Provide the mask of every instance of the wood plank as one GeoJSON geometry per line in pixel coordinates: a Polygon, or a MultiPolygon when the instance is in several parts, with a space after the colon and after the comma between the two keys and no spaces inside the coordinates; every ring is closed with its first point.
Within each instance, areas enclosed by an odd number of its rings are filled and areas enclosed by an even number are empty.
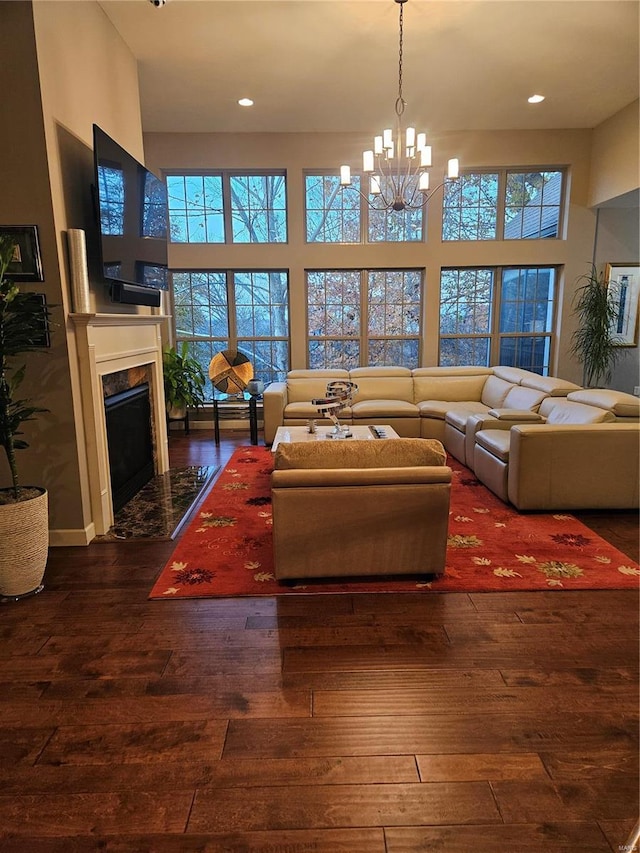
{"type": "MultiPolygon", "coordinates": [[[[595,696],[591,690],[577,688],[571,691],[560,689],[553,691],[546,688],[530,687],[504,688],[484,691],[468,687],[462,689],[449,687],[444,689],[407,685],[394,689],[336,690],[313,690],[313,716],[318,717],[441,714],[466,714],[472,705],[474,711],[494,715],[504,713],[516,713],[535,709],[553,714],[584,710],[593,711],[600,709],[605,712],[610,710],[611,698],[608,694],[595,696]]],[[[621,713],[635,713],[638,706],[637,691],[627,687],[625,692],[619,691],[615,696],[621,713]]]]}
{"type": "Polygon", "coordinates": [[[2,768],[2,794],[67,793],[93,793],[127,791],[156,791],[169,792],[174,789],[219,788],[245,788],[264,787],[266,779],[270,786],[322,785],[416,783],[420,781],[413,756],[365,756],[361,757],[336,757],[301,759],[287,759],[179,760],[129,764],[117,763],[101,764],[98,773],[94,764],[38,764],[34,766],[23,764],[2,768]]]}
{"type": "Polygon", "coordinates": [[[597,822],[603,833],[609,842],[612,853],[637,853],[630,844],[629,839],[635,827],[636,821],[631,819],[623,820],[605,820],[601,819],[597,822]]]}
{"type": "Polygon", "coordinates": [[[515,780],[498,780],[491,783],[502,817],[506,823],[529,822],[542,822],[546,820],[587,820],[603,818],[619,820],[637,818],[639,797],[638,780],[629,776],[618,776],[614,774],[596,784],[593,779],[586,782],[554,783],[550,780],[546,783],[515,780]]]}
{"type": "Polygon", "coordinates": [[[554,718],[543,712],[502,715],[495,718],[480,714],[402,716],[390,726],[388,717],[313,718],[309,720],[230,720],[223,757],[303,757],[336,755],[336,743],[341,744],[341,755],[387,755],[502,752],[531,752],[531,746],[547,751],[574,751],[603,748],[609,745],[631,751],[637,749],[637,723],[632,715],[623,719],[600,713],[568,713],[554,718]]]}
{"type": "Polygon", "coordinates": [[[595,595],[601,609],[613,611],[622,607],[630,613],[638,611],[639,590],[599,590],[595,592],[587,590],[564,590],[508,593],[470,593],[469,597],[475,608],[480,611],[501,611],[508,610],[517,613],[524,609],[534,608],[540,611],[557,611],[587,608],[593,605],[595,595]]]}
{"type": "Polygon", "coordinates": [[[575,780],[598,779],[607,778],[613,774],[617,776],[631,776],[638,780],[639,755],[623,750],[617,750],[610,746],[605,749],[582,752],[542,753],[541,758],[548,774],[555,782],[562,782],[575,780]]]}
{"type": "Polygon", "coordinates": [[[508,686],[529,685],[536,685],[553,687],[558,686],[568,690],[578,687],[587,686],[594,691],[615,691],[628,688],[635,689],[638,683],[638,668],[611,666],[598,668],[590,667],[582,667],[555,669],[551,668],[538,668],[526,669],[502,668],[501,673],[505,682],[508,686]]]}
{"type": "MultiPolygon", "coordinates": [[[[405,688],[408,680],[406,672],[390,670],[369,670],[337,672],[329,672],[319,670],[308,672],[283,673],[283,683],[287,688],[296,689],[307,687],[316,690],[401,690],[405,688]]],[[[476,690],[500,689],[505,686],[500,672],[489,668],[472,670],[462,669],[427,669],[411,671],[410,682],[415,688],[454,689],[464,685],[476,690]]]]}
{"type": "Polygon", "coordinates": [[[226,721],[175,722],[151,724],[146,723],[123,725],[67,726],[59,727],[49,741],[38,759],[38,764],[108,764],[112,762],[130,764],[176,760],[210,760],[220,758],[226,731],[226,721]]]}
{"type": "MultiPolygon", "coordinates": [[[[386,853],[383,829],[353,829],[280,831],[268,832],[241,832],[230,834],[168,834],[99,835],[90,837],[68,836],[54,839],[30,838],[28,853],[93,853],[97,850],[111,851],[121,853],[186,853],[193,850],[202,853],[386,853]]],[[[10,839],[3,843],[3,853],[26,853],[23,839],[10,839]]]]}
{"type": "Polygon", "coordinates": [[[144,723],[258,717],[277,717],[281,718],[300,717],[308,718],[311,713],[311,697],[308,691],[241,692],[232,690],[225,690],[211,696],[181,695],[159,696],[118,696],[105,698],[68,701],[62,700],[42,700],[36,704],[28,700],[0,703],[0,725],[16,725],[39,726],[117,724],[133,720],[144,723]]]}
{"type": "Polygon", "coordinates": [[[385,832],[388,853],[425,853],[429,851],[442,851],[448,853],[577,853],[612,853],[596,822],[546,822],[537,824],[523,823],[516,825],[490,825],[431,827],[425,826],[388,828],[385,832]]]}
{"type": "Polygon", "coordinates": [[[247,791],[239,789],[198,790],[189,820],[188,832],[232,832],[241,827],[243,831],[284,829],[388,826],[418,823],[440,824],[450,822],[452,812],[460,823],[483,822],[501,822],[489,785],[481,783],[443,783],[439,784],[368,785],[273,787],[254,788],[247,791]]]}
{"type": "Polygon", "coordinates": [[[182,832],[188,817],[192,799],[192,792],[175,791],[168,794],[145,793],[141,792],[110,794],[41,794],[37,796],[0,796],[0,824],[4,833],[19,836],[49,836],[88,833],[117,833],[121,835],[136,832],[182,832]]]}
{"type": "Polygon", "coordinates": [[[3,678],[10,678],[14,681],[28,681],[61,678],[105,678],[121,676],[139,677],[144,676],[159,676],[164,671],[171,656],[170,650],[154,650],[150,651],[127,652],[86,657],[80,653],[76,655],[43,655],[36,657],[16,657],[3,662],[3,678]]]}
{"type": "Polygon", "coordinates": [[[489,781],[503,779],[513,779],[547,781],[548,777],[540,756],[533,752],[517,754],[495,753],[469,754],[417,755],[416,759],[420,775],[421,781],[429,783],[447,781],[489,781]]]}

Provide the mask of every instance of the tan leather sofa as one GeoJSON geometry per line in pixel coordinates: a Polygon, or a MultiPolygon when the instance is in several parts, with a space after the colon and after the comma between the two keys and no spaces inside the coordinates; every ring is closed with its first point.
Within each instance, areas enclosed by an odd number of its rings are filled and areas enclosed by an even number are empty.
{"type": "Polygon", "coordinates": [[[514,424],[497,418],[475,419],[468,426],[468,442],[473,441],[473,468],[478,479],[501,498],[522,510],[629,509],[639,506],[640,400],[631,395],[609,390],[584,389],[569,394],[566,400],[546,399],[540,408],[540,422],[514,424]]]}
{"type": "MultiPolygon", "coordinates": [[[[309,418],[321,420],[310,400],[324,396],[327,382],[336,379],[351,380],[359,386],[352,406],[343,411],[339,419],[348,424],[390,424],[401,437],[434,438],[446,444],[446,419],[448,414],[458,413],[461,425],[470,415],[504,407],[509,394],[517,389],[530,389],[524,395],[538,399],[553,395],[562,396],[580,388],[573,383],[506,366],[486,367],[434,367],[413,369],[393,367],[359,368],[351,370],[294,370],[289,372],[285,382],[271,383],[264,391],[264,435],[266,444],[272,444],[278,426],[304,425],[309,418]]],[[[446,448],[456,455],[464,445],[464,436],[452,436],[452,447],[446,448]]],[[[512,394],[506,406],[522,409],[525,404],[512,394]]]]}
{"type": "Polygon", "coordinates": [[[272,490],[273,534],[276,578],[283,579],[412,574],[443,574],[445,565],[452,470],[446,464],[446,455],[440,442],[401,438],[382,441],[352,440],[281,444],[276,449],[271,484],[272,490]]]}

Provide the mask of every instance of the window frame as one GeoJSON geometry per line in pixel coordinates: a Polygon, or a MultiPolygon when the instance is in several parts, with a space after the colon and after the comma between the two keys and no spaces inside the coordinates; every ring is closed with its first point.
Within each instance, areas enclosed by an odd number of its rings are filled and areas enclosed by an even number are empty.
{"type": "Polygon", "coordinates": [[[352,177],[360,178],[360,192],[351,186],[352,191],[358,193],[360,221],[359,225],[360,235],[359,241],[346,242],[336,241],[308,241],[307,182],[307,177],[336,177],[339,181],[339,177],[334,171],[326,169],[303,169],[302,191],[303,195],[304,227],[304,246],[360,246],[365,245],[370,246],[387,245],[391,246],[402,245],[424,245],[427,241],[427,213],[428,205],[420,208],[421,222],[421,238],[416,240],[369,240],[370,217],[369,216],[370,208],[366,200],[368,195],[361,187],[368,186],[368,175],[357,171],[352,173],[352,177]]]}
{"type": "Polygon", "coordinates": [[[424,326],[425,267],[411,267],[375,267],[305,268],[305,305],[306,366],[309,370],[310,358],[310,344],[316,341],[356,341],[359,346],[359,366],[369,366],[369,340],[382,341],[417,341],[417,368],[422,362],[424,326]],[[417,273],[420,277],[420,292],[418,332],[414,335],[372,335],[369,330],[369,322],[368,277],[370,273],[417,273]],[[359,303],[360,319],[358,336],[332,335],[309,335],[309,275],[314,273],[359,273],[359,303]]]}
{"type": "Polygon", "coordinates": [[[199,245],[216,246],[276,246],[289,244],[290,225],[289,220],[289,187],[287,169],[167,169],[162,171],[166,183],[168,177],[184,178],[189,177],[217,177],[221,178],[223,229],[224,241],[172,241],[171,236],[171,225],[169,195],[167,191],[168,242],[170,245],[193,246],[199,245]],[[285,214],[284,219],[286,233],[285,240],[248,242],[237,241],[233,240],[233,217],[231,187],[231,181],[232,177],[282,177],[284,181],[285,214]]]}
{"type": "Polygon", "coordinates": [[[511,244],[543,241],[564,240],[565,226],[568,214],[568,176],[569,170],[567,166],[547,165],[543,166],[511,166],[471,168],[460,169],[460,177],[472,175],[498,174],[496,214],[496,237],[486,239],[444,239],[445,194],[446,186],[450,179],[445,179],[445,187],[443,188],[442,209],[440,220],[441,234],[441,242],[445,244],[465,243],[469,244],[478,243],[488,243],[502,241],[511,244]],[[505,237],[505,227],[507,179],[510,174],[529,174],[537,172],[545,173],[554,172],[561,172],[561,182],[557,234],[553,237],[505,237]]]}
{"type": "Polygon", "coordinates": [[[442,367],[442,340],[473,340],[489,338],[488,366],[499,365],[502,339],[521,339],[546,338],[549,342],[549,362],[541,375],[552,375],[555,369],[554,356],[557,336],[556,325],[557,321],[559,282],[563,266],[559,264],[537,264],[470,265],[442,267],[440,271],[438,323],[438,365],[442,367]],[[491,317],[490,328],[486,333],[468,334],[441,334],[440,329],[441,314],[442,272],[460,270],[486,270],[493,273],[492,296],[490,307],[491,317]],[[504,281],[504,272],[511,270],[540,270],[549,269],[553,271],[553,296],[550,321],[550,331],[522,332],[500,332],[502,298],[502,288],[504,281]]]}
{"type": "MultiPolygon", "coordinates": [[[[176,345],[185,341],[189,343],[211,343],[213,354],[216,350],[237,348],[238,340],[245,341],[269,342],[283,341],[287,348],[287,364],[283,371],[285,376],[291,365],[291,341],[290,274],[289,268],[207,268],[182,267],[171,270],[171,297],[173,305],[173,329],[176,345]],[[227,322],[228,336],[224,337],[213,335],[180,334],[177,328],[176,320],[174,276],[183,274],[212,274],[225,276],[227,322]],[[235,276],[243,274],[253,275],[257,273],[274,274],[285,274],[286,280],[287,336],[238,335],[235,276]]],[[[208,404],[213,401],[213,388],[208,388],[212,396],[205,399],[208,404]]],[[[266,382],[274,381],[269,378],[266,382]]]]}

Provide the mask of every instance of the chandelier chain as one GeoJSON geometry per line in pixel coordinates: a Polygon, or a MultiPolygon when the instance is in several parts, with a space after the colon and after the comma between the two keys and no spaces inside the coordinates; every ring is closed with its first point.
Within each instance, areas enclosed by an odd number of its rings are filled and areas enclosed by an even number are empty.
{"type": "Polygon", "coordinates": [[[399,56],[398,65],[399,69],[398,80],[398,96],[395,109],[398,116],[401,116],[404,111],[405,103],[403,97],[403,17],[404,3],[401,1],[399,12],[399,56]]]}

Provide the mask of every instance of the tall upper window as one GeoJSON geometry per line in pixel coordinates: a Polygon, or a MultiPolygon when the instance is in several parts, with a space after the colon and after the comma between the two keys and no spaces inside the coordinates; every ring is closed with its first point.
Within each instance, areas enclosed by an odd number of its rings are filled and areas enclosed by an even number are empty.
{"type": "Polygon", "coordinates": [[[287,241],[286,201],[286,182],[283,174],[272,175],[230,175],[230,184],[232,227],[232,240],[236,243],[281,243],[287,241]]]}
{"type": "Polygon", "coordinates": [[[562,172],[554,171],[528,173],[524,172],[507,172],[506,187],[504,230],[504,239],[538,239],[558,236],[561,206],[562,172]]]}
{"type": "Polygon", "coordinates": [[[563,186],[563,171],[542,171],[502,170],[489,172],[464,173],[457,181],[445,181],[443,201],[443,224],[442,237],[444,241],[465,241],[507,239],[540,239],[559,236],[562,208],[563,186]]]}
{"type": "Polygon", "coordinates": [[[363,182],[359,176],[352,176],[352,185],[341,189],[338,175],[313,173],[305,175],[306,225],[306,240],[310,243],[414,242],[423,240],[423,210],[387,211],[371,209],[360,193],[363,182]]]}
{"type": "Polygon", "coordinates": [[[556,270],[552,267],[521,267],[517,268],[485,268],[443,269],[441,275],[440,323],[440,365],[482,365],[500,364],[521,367],[547,376],[550,366],[554,311],[556,270]]]}
{"type": "MultiPolygon", "coordinates": [[[[340,187],[339,177],[334,175],[305,175],[306,210],[306,240],[310,243],[320,242],[333,243],[356,243],[361,241],[361,225],[360,198],[357,192],[347,192],[340,187]]],[[[360,178],[354,175],[353,184],[359,191],[360,185],[360,178]]]]}
{"type": "Polygon", "coordinates": [[[317,368],[341,366],[347,368],[363,365],[404,365],[410,367],[418,367],[421,315],[422,272],[418,270],[329,270],[331,271],[307,271],[308,329],[308,353],[309,367],[317,368]]]}
{"type": "Polygon", "coordinates": [[[201,364],[206,375],[212,356],[221,349],[236,348],[243,352],[253,364],[255,377],[266,383],[283,379],[289,367],[289,339],[288,274],[281,270],[262,270],[258,271],[182,271],[173,273],[174,310],[177,341],[190,341],[190,349],[201,364]]]}
{"type": "Polygon", "coordinates": [[[177,243],[225,243],[225,231],[222,195],[222,175],[167,175],[167,182],[170,240],[177,243]]]}
{"type": "Polygon", "coordinates": [[[220,173],[194,174],[171,174],[167,176],[167,184],[170,236],[171,242],[182,243],[283,243],[287,241],[286,177],[283,172],[258,174],[233,173],[225,171],[220,173]]]}

